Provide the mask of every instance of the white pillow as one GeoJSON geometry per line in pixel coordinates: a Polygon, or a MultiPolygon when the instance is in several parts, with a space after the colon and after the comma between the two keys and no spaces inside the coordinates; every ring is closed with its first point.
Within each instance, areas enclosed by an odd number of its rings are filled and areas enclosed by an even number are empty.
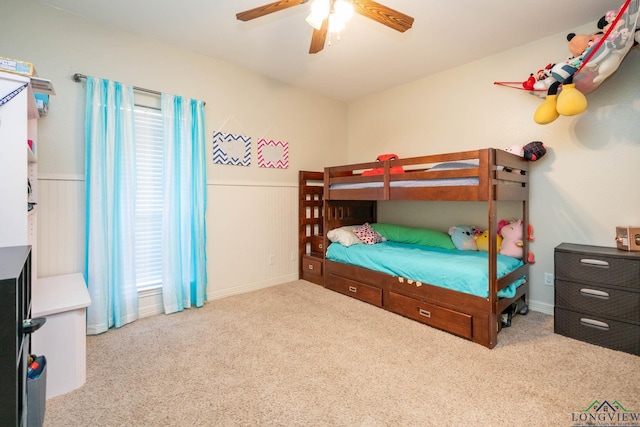
{"type": "Polygon", "coordinates": [[[341,244],[347,247],[356,244],[362,244],[362,241],[353,233],[353,229],[357,226],[345,226],[330,230],[327,234],[327,238],[332,242],[336,242],[341,244]]]}

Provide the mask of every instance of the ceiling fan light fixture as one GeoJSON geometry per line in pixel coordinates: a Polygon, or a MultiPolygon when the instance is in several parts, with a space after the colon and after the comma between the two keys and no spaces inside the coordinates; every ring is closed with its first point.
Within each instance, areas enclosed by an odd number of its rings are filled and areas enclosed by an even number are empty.
{"type": "Polygon", "coordinates": [[[313,12],[307,16],[306,21],[312,27],[317,30],[320,30],[323,22],[324,18],[318,16],[313,14],[313,12]]]}
{"type": "Polygon", "coordinates": [[[327,18],[330,12],[331,8],[331,4],[330,0],[314,0],[311,5],[311,15],[313,15],[319,19],[323,19],[327,18]]]}
{"type": "Polygon", "coordinates": [[[331,33],[337,33],[341,31],[345,28],[345,22],[335,13],[331,13],[329,16],[328,28],[328,32],[331,33]]]}
{"type": "Polygon", "coordinates": [[[348,0],[336,0],[334,4],[334,9],[335,13],[340,19],[344,23],[348,22],[352,17],[354,12],[354,8],[352,2],[348,0]]]}

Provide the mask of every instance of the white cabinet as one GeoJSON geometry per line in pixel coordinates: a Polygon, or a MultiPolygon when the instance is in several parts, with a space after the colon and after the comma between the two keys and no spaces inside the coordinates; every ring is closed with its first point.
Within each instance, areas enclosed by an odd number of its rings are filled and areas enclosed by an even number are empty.
{"type": "Polygon", "coordinates": [[[29,209],[29,204],[37,202],[37,128],[38,112],[30,83],[30,78],[10,73],[0,72],[0,100],[27,84],[27,86],[0,107],[0,247],[28,245],[32,245],[32,276],[36,277],[36,252],[35,248],[37,240],[37,208],[29,209]]]}
{"type": "Polygon", "coordinates": [[[39,278],[33,283],[32,298],[32,317],[46,317],[47,321],[32,337],[32,351],[36,354],[43,354],[47,356],[48,376],[46,383],[46,395],[47,399],[72,391],[82,386],[86,379],[86,308],[92,303],[82,274],[76,274],[39,278]]]}

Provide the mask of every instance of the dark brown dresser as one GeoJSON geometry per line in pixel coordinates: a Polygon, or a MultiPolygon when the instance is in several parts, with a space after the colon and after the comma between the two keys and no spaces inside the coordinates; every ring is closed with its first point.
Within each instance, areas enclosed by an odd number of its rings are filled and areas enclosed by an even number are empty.
{"type": "Polygon", "coordinates": [[[554,328],[555,333],[590,343],[640,356],[640,252],[630,252],[608,247],[563,243],[555,248],[554,259],[555,289],[554,328]]]}

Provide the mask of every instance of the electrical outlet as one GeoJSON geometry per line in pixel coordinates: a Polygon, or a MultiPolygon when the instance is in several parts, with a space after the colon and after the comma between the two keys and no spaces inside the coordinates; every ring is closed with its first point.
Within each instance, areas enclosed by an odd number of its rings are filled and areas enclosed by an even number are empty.
{"type": "Polygon", "coordinates": [[[269,258],[269,263],[270,265],[274,265],[276,261],[275,259],[275,255],[270,255],[269,258]]]}
{"type": "Polygon", "coordinates": [[[554,279],[554,275],[551,273],[544,273],[544,284],[548,286],[553,286],[554,279]]]}

